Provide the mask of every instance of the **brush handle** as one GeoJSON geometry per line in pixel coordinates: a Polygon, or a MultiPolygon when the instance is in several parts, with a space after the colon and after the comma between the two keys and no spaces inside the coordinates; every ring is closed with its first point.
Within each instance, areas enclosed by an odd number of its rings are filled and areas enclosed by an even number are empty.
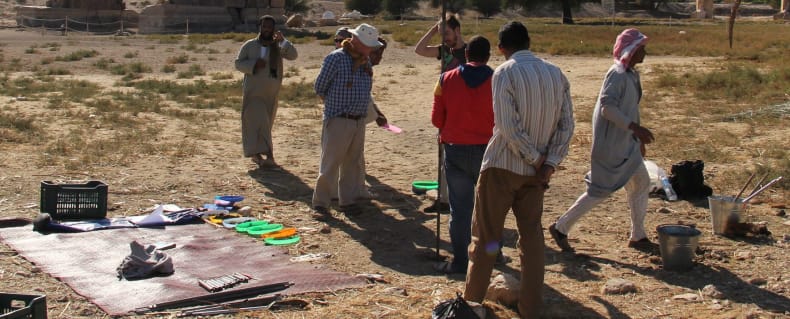
{"type": "Polygon", "coordinates": [[[773,184],[779,181],[784,177],[780,176],[775,179],[769,182],[764,186],[752,194],[745,198],[744,198],[743,202],[747,202],[762,192],[773,184]]]}
{"type": "Polygon", "coordinates": [[[754,178],[756,174],[756,172],[752,174],[747,181],[743,186],[740,191],[734,198],[733,202],[737,202],[740,197],[751,182],[754,178]]]}

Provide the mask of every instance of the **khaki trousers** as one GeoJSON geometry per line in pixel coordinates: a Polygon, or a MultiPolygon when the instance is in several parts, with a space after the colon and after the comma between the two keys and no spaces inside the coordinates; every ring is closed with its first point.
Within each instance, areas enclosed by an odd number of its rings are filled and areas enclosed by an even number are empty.
{"type": "Polygon", "coordinates": [[[340,206],[354,204],[359,192],[360,170],[358,164],[363,153],[364,147],[365,123],[363,119],[354,120],[336,117],[324,120],[322,129],[320,166],[312,201],[313,207],[320,206],[328,208],[334,195],[332,190],[336,187],[340,206]]]}
{"type": "Polygon", "coordinates": [[[539,317],[542,305],[542,289],[544,278],[544,240],[541,222],[543,207],[544,188],[537,177],[519,175],[507,170],[498,168],[489,168],[482,171],[478,181],[472,223],[472,239],[469,248],[469,263],[464,294],[464,299],[476,302],[482,302],[486,293],[502,237],[506,215],[511,208],[516,219],[519,236],[518,244],[520,252],[521,269],[520,290],[518,305],[519,312],[523,318],[539,317]]]}

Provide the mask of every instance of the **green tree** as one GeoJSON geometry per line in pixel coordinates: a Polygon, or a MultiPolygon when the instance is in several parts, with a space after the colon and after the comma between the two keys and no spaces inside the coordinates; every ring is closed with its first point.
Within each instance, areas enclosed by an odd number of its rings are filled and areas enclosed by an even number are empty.
{"type": "Polygon", "coordinates": [[[345,6],[347,10],[356,10],[363,14],[369,15],[370,14],[376,14],[380,12],[381,8],[381,0],[345,0],[345,6]]]}
{"type": "Polygon", "coordinates": [[[383,3],[384,9],[391,15],[396,18],[405,13],[410,12],[414,9],[418,7],[418,0],[384,0],[383,3]]]}
{"type": "Polygon", "coordinates": [[[559,1],[553,0],[505,0],[504,6],[507,8],[513,8],[520,7],[526,10],[547,5],[561,8],[563,12],[563,24],[573,24],[572,12],[571,9],[579,6],[583,2],[596,2],[596,0],[563,0],[559,1]]]}
{"type": "Polygon", "coordinates": [[[291,14],[296,13],[303,13],[309,10],[309,0],[285,0],[285,8],[286,15],[290,16],[291,14]]]}
{"type": "Polygon", "coordinates": [[[489,17],[497,13],[501,12],[501,0],[468,0],[467,2],[469,6],[473,8],[482,14],[486,17],[489,17]]]}
{"type": "Polygon", "coordinates": [[[447,12],[456,13],[462,13],[467,4],[467,0],[431,0],[430,7],[437,8],[441,8],[442,2],[446,3],[447,12]]]}

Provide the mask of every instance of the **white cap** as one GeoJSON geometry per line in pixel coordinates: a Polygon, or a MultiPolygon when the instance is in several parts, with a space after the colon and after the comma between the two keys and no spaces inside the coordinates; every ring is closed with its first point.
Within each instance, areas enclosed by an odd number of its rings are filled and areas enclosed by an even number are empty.
{"type": "Polygon", "coordinates": [[[348,30],[350,32],[362,42],[366,46],[372,48],[378,48],[384,45],[378,41],[379,34],[377,29],[370,25],[363,23],[358,26],[357,28],[348,30]]]}

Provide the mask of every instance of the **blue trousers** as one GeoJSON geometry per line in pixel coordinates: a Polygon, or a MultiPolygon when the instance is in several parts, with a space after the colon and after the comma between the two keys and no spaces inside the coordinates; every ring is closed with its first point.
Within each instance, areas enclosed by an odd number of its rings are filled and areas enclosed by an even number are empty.
{"type": "Polygon", "coordinates": [[[468,247],[471,241],[471,231],[472,215],[474,207],[475,190],[486,145],[474,145],[444,144],[445,159],[444,159],[451,215],[449,229],[450,236],[454,257],[452,263],[453,269],[457,271],[466,270],[468,262],[468,247]]]}

